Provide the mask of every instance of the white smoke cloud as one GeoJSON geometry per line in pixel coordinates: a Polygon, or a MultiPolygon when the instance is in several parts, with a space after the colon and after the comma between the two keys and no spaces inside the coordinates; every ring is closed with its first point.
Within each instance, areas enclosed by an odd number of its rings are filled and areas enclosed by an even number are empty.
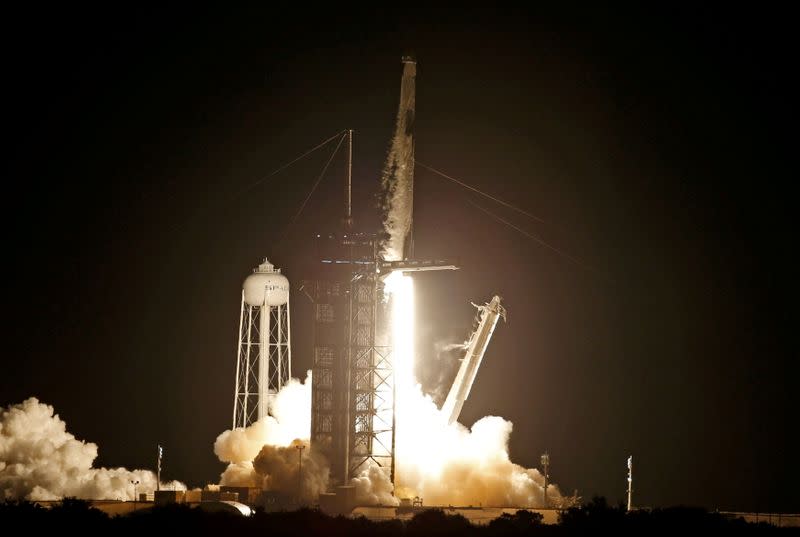
{"type": "Polygon", "coordinates": [[[217,437],[214,446],[215,453],[220,460],[229,464],[221,476],[220,485],[250,486],[297,495],[300,466],[298,452],[302,453],[302,479],[301,496],[307,500],[313,500],[327,489],[329,476],[329,465],[324,456],[310,449],[309,442],[311,415],[311,370],[303,383],[293,377],[276,396],[270,408],[271,415],[261,419],[246,428],[238,428],[224,432],[217,437]],[[296,448],[304,445],[302,451],[296,448]]]}
{"type": "MultiPolygon", "coordinates": [[[[397,490],[395,495],[387,470],[374,464],[364,466],[351,483],[356,489],[356,501],[360,504],[397,505],[398,498],[420,496],[429,505],[468,505],[542,507],[544,477],[535,469],[527,469],[510,461],[508,442],[513,426],[510,421],[494,416],[484,417],[468,428],[458,423],[449,425],[432,398],[422,393],[419,383],[411,379],[398,385],[396,444],[396,476],[397,490]]],[[[293,495],[297,495],[299,466],[297,445],[307,446],[302,451],[302,497],[311,501],[328,488],[330,466],[323,456],[311,449],[308,442],[311,417],[311,372],[304,382],[294,379],[278,394],[271,410],[274,414],[246,428],[223,432],[216,440],[214,449],[220,460],[230,463],[221,476],[221,484],[260,487],[293,495]]],[[[547,497],[555,504],[561,496],[558,487],[550,484],[547,497]]],[[[449,347],[464,348],[460,342],[449,347]]]]}
{"type": "MultiPolygon", "coordinates": [[[[37,398],[32,397],[21,403],[4,408],[0,417],[0,499],[56,500],[65,497],[75,497],[85,499],[134,499],[135,492],[152,492],[156,487],[156,475],[148,470],[128,470],[124,468],[93,468],[92,465],[97,456],[98,446],[94,443],[78,440],[66,430],[66,423],[56,415],[52,406],[41,403],[37,398]],[[135,489],[131,481],[140,481],[135,489]]],[[[162,488],[185,489],[185,485],[179,482],[163,483],[162,488]]]]}
{"type": "MultiPolygon", "coordinates": [[[[385,291],[391,294],[390,302],[396,398],[396,468],[395,481],[400,497],[420,496],[429,504],[444,504],[510,506],[534,507],[543,505],[543,478],[536,469],[526,469],[511,462],[508,452],[508,441],[512,428],[511,422],[498,417],[489,416],[479,420],[469,429],[457,423],[451,424],[429,395],[423,394],[418,378],[413,376],[415,357],[414,342],[414,288],[412,278],[394,272],[386,281],[385,291]]],[[[560,497],[555,487],[552,494],[548,489],[548,497],[560,497]]]]}
{"type": "Polygon", "coordinates": [[[265,445],[253,463],[255,473],[262,477],[263,486],[268,490],[281,491],[285,493],[293,493],[302,499],[308,501],[316,500],[328,487],[329,473],[329,466],[325,457],[317,452],[309,448],[308,441],[297,440],[287,447],[265,445]],[[302,455],[302,468],[299,460],[302,455]]]}
{"type": "Polygon", "coordinates": [[[267,416],[247,427],[227,430],[218,436],[214,444],[214,452],[221,461],[235,464],[253,461],[265,445],[288,447],[295,439],[308,440],[310,433],[311,411],[311,373],[309,369],[305,382],[292,378],[276,396],[270,408],[271,415],[267,416]]]}
{"type": "MultiPolygon", "coordinates": [[[[421,496],[427,504],[450,505],[519,506],[529,507],[544,506],[543,493],[544,477],[535,469],[527,469],[512,462],[508,452],[508,442],[513,426],[511,422],[500,417],[488,416],[480,419],[469,429],[458,423],[447,425],[446,420],[430,398],[418,392],[403,402],[404,410],[398,415],[397,474],[398,494],[402,497],[421,496]]],[[[554,500],[561,496],[556,486],[550,485],[547,495],[554,500]]]]}
{"type": "Polygon", "coordinates": [[[257,474],[254,469],[252,461],[245,461],[236,463],[230,463],[221,475],[220,480],[220,485],[242,487],[250,487],[263,488],[263,477],[257,474]]]}
{"type": "Polygon", "coordinates": [[[379,467],[374,463],[364,465],[365,467],[358,476],[352,479],[351,484],[355,486],[356,492],[356,503],[360,505],[399,505],[399,499],[393,495],[394,488],[391,482],[389,474],[382,468],[379,467]]]}

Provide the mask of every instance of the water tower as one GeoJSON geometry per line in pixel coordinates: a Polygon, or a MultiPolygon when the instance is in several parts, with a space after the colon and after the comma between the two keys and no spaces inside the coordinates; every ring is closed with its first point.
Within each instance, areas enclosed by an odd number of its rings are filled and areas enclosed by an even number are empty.
{"type": "Polygon", "coordinates": [[[268,415],[273,399],[291,377],[291,365],[289,287],[289,280],[266,259],[244,280],[242,292],[236,372],[236,383],[233,416],[233,427],[245,427],[268,415]]]}

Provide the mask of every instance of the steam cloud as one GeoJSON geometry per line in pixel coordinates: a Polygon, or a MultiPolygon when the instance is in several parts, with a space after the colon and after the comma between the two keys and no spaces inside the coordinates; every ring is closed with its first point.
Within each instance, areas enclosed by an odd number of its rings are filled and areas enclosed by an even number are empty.
{"type": "MultiPolygon", "coordinates": [[[[396,480],[398,497],[421,496],[428,504],[477,504],[501,506],[544,506],[544,478],[537,470],[524,468],[511,462],[508,452],[508,441],[512,428],[512,423],[499,417],[490,416],[481,419],[469,429],[458,423],[449,425],[430,396],[424,395],[417,379],[413,377],[413,317],[413,286],[410,279],[404,284],[398,274],[391,274],[386,280],[386,291],[396,302],[393,308],[393,332],[400,326],[400,333],[393,334],[396,396],[396,480]]],[[[413,200],[415,85],[416,64],[408,61],[404,66],[400,102],[394,136],[382,177],[385,241],[381,252],[387,262],[404,259],[411,239],[413,200]]],[[[383,504],[397,501],[378,480],[385,479],[385,472],[370,468],[355,480],[362,498],[365,494],[383,504]]],[[[561,495],[555,486],[549,486],[548,497],[558,501],[561,495]]]]}
{"type": "MultiPolygon", "coordinates": [[[[22,402],[2,409],[0,417],[0,499],[57,500],[67,496],[85,499],[134,499],[135,492],[152,492],[156,487],[156,477],[153,472],[145,470],[128,470],[124,468],[93,468],[92,464],[97,456],[98,448],[96,444],[77,439],[66,430],[66,424],[54,411],[54,407],[42,403],[34,396],[22,402]],[[132,481],[140,481],[135,490],[132,481]]],[[[186,489],[185,485],[178,482],[162,483],[162,488],[186,489]]]]}
{"type": "MultiPolygon", "coordinates": [[[[544,478],[537,470],[524,468],[511,462],[508,452],[508,441],[512,428],[511,422],[495,416],[484,417],[469,429],[458,423],[449,425],[431,397],[423,394],[419,384],[413,377],[413,335],[413,284],[398,286],[399,296],[403,297],[407,319],[400,320],[408,331],[398,337],[408,348],[403,351],[409,355],[402,367],[398,367],[399,348],[395,346],[395,384],[397,388],[396,467],[397,495],[392,495],[393,489],[385,468],[365,465],[351,483],[356,486],[356,502],[361,503],[397,504],[398,497],[421,496],[429,504],[460,504],[533,507],[543,505],[544,478]]],[[[214,444],[219,459],[230,464],[221,477],[222,483],[267,487],[285,492],[297,491],[297,454],[292,445],[307,444],[310,430],[311,391],[310,376],[303,385],[294,380],[278,394],[273,415],[247,428],[223,432],[214,444]],[[296,390],[297,396],[292,405],[283,405],[286,390],[296,390]]],[[[403,259],[411,239],[413,203],[415,85],[416,63],[405,62],[400,101],[394,135],[382,176],[382,192],[383,224],[387,237],[382,246],[382,259],[393,261],[403,259]]],[[[303,450],[303,496],[308,497],[327,488],[329,469],[327,462],[310,448],[303,450]]],[[[558,501],[560,494],[556,486],[548,487],[548,497],[558,501]]]]}
{"type": "Polygon", "coordinates": [[[304,383],[293,377],[275,397],[270,408],[271,415],[265,417],[246,428],[237,428],[223,432],[217,438],[214,445],[214,452],[221,461],[236,464],[252,462],[261,451],[264,445],[287,447],[296,439],[308,440],[310,431],[311,413],[311,373],[309,369],[304,383]]]}
{"type": "MultiPolygon", "coordinates": [[[[423,496],[425,503],[444,505],[542,506],[544,478],[536,469],[527,469],[511,462],[508,452],[508,441],[512,428],[512,422],[493,416],[482,418],[469,429],[460,424],[447,425],[435,403],[416,386],[413,391],[404,397],[402,407],[398,409],[397,452],[397,495],[392,495],[393,489],[386,472],[375,466],[366,466],[351,483],[356,487],[356,501],[360,504],[397,504],[399,497],[423,496]]],[[[294,378],[277,396],[273,415],[244,429],[240,428],[220,434],[214,446],[216,455],[229,465],[221,476],[221,485],[260,487],[293,495],[298,492],[298,445],[303,445],[301,497],[309,502],[326,490],[329,482],[329,462],[309,446],[311,399],[310,371],[304,383],[294,378]]],[[[561,496],[558,488],[551,484],[548,488],[548,497],[556,503],[561,496]]]]}
{"type": "Polygon", "coordinates": [[[230,463],[221,476],[220,485],[257,487],[299,496],[308,501],[315,499],[328,488],[329,465],[325,457],[310,448],[309,439],[311,416],[311,371],[307,372],[306,380],[291,379],[276,396],[270,409],[272,415],[265,417],[246,428],[238,428],[226,431],[219,435],[214,444],[214,451],[220,460],[230,463]],[[302,456],[302,478],[300,472],[299,456],[302,456]]]}
{"type": "MultiPolygon", "coordinates": [[[[422,393],[418,384],[411,393],[407,393],[398,412],[397,439],[397,473],[398,497],[421,496],[427,504],[452,505],[513,506],[535,507],[544,505],[543,491],[544,479],[538,470],[525,468],[512,462],[508,452],[508,441],[514,424],[498,416],[488,416],[480,419],[469,429],[459,423],[447,425],[446,420],[430,397],[422,393]]],[[[550,484],[548,488],[548,499],[557,503],[561,496],[557,486],[550,484]]]]}

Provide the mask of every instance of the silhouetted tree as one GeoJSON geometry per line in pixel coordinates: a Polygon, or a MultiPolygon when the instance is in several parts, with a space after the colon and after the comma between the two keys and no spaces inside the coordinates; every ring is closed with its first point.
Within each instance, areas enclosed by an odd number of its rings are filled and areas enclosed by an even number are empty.
{"type": "Polygon", "coordinates": [[[560,514],[560,525],[544,525],[540,514],[524,510],[511,514],[505,514],[484,526],[475,526],[462,516],[434,509],[424,511],[407,522],[396,520],[376,522],[364,518],[332,517],[313,509],[288,512],[266,513],[260,511],[248,518],[225,512],[208,512],[200,508],[184,504],[157,506],[126,515],[109,517],[86,501],[68,498],[47,508],[28,501],[11,501],[0,503],[0,528],[10,535],[15,528],[23,528],[26,534],[49,534],[112,535],[116,537],[169,534],[198,536],[207,535],[268,535],[272,537],[327,537],[344,534],[351,537],[478,536],[495,537],[533,535],[539,537],[581,535],[650,535],[675,537],[682,534],[721,535],[798,535],[798,528],[779,528],[765,524],[751,524],[739,519],[732,519],[697,508],[683,507],[626,512],[623,506],[611,507],[599,496],[581,508],[572,508],[560,514]]]}
{"type": "Polygon", "coordinates": [[[499,517],[491,521],[488,525],[486,532],[491,536],[504,536],[527,535],[536,528],[543,526],[543,515],[539,513],[524,510],[520,510],[513,514],[504,513],[499,517]]]}
{"type": "Polygon", "coordinates": [[[415,515],[407,524],[407,535],[434,536],[461,536],[475,534],[476,532],[475,528],[466,518],[461,515],[449,515],[439,509],[429,509],[415,515]]]}

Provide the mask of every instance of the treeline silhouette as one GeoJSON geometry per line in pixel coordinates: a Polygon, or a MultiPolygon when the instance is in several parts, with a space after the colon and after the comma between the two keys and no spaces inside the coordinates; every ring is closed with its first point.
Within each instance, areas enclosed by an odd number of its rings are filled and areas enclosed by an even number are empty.
{"type": "Polygon", "coordinates": [[[488,537],[533,535],[542,536],[599,535],[667,535],[673,537],[682,533],[708,535],[758,535],[763,534],[800,535],[800,528],[780,528],[763,523],[752,524],[739,519],[732,519],[700,509],[683,507],[627,512],[622,506],[612,507],[602,498],[595,498],[583,507],[572,508],[562,512],[557,525],[544,525],[540,513],[520,511],[515,514],[505,514],[485,525],[472,525],[464,516],[448,514],[441,510],[431,509],[419,513],[409,520],[370,521],[364,518],[331,517],[319,511],[310,509],[288,512],[266,513],[258,511],[248,518],[226,513],[213,513],[181,504],[158,506],[123,516],[110,516],[92,507],[88,501],[69,498],[48,508],[26,501],[11,501],[0,504],[0,531],[4,535],[47,532],[118,535],[267,535],[271,537],[330,536],[484,536],[488,537]]]}

